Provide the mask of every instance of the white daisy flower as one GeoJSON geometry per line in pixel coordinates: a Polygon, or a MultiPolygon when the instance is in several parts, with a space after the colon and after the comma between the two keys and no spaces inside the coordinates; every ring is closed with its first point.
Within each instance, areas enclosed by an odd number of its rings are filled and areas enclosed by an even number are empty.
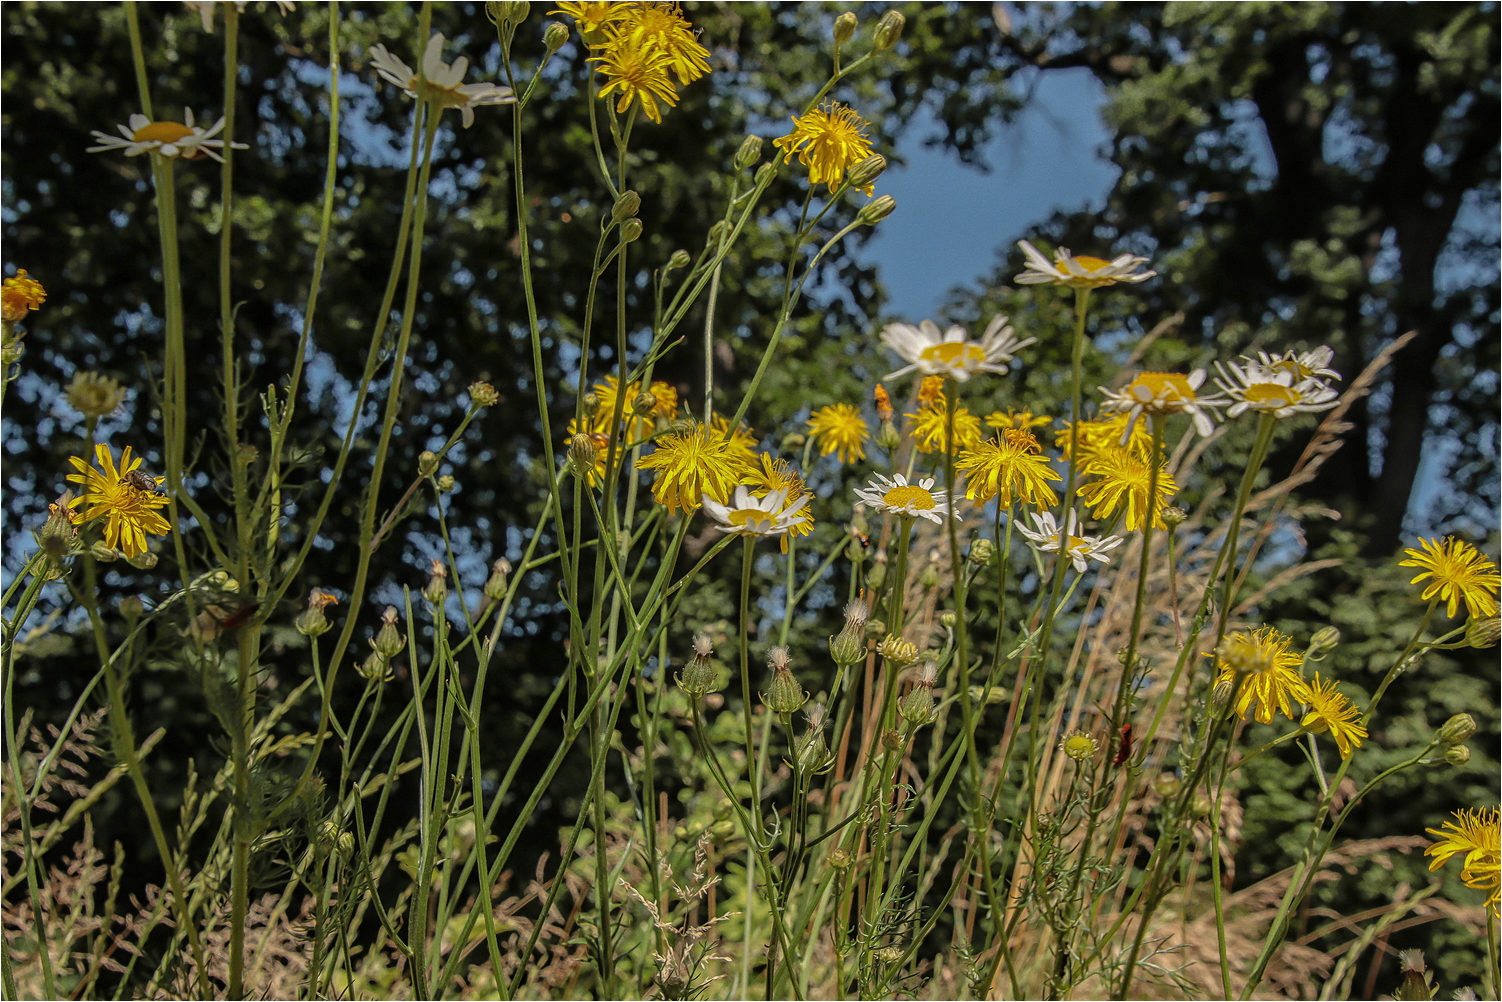
{"type": "Polygon", "coordinates": [[[880,334],[883,343],[910,364],[887,375],[887,381],[916,370],[924,375],[948,376],[962,382],[978,372],[1005,374],[1017,350],[1037,342],[1035,338],[1017,339],[1005,316],[996,316],[978,341],[970,341],[963,327],[953,326],[943,333],[931,320],[924,320],[916,327],[908,324],[896,323],[886,326],[880,334]]]}
{"type": "Polygon", "coordinates": [[[938,524],[954,515],[953,505],[946,490],[934,490],[934,478],[924,478],[915,485],[909,484],[905,476],[896,473],[891,479],[882,474],[877,474],[867,487],[856,491],[857,497],[876,510],[911,517],[922,517],[938,524]]]}
{"type": "MultiPolygon", "coordinates": [[[[190,109],[185,111],[185,122],[153,121],[143,114],[131,114],[127,124],[118,125],[119,137],[94,130],[90,135],[100,144],[87,148],[87,152],[94,153],[119,150],[132,157],[147,153],[155,153],[164,157],[191,159],[204,155],[222,163],[221,157],[214,151],[224,148],[225,140],[213,138],[224,128],[225,121],[222,117],[207,129],[195,127],[193,113],[190,109]]],[[[245,143],[230,143],[233,149],[249,149],[245,143]]]]}
{"type": "Polygon", "coordinates": [[[1206,370],[1196,368],[1187,375],[1174,373],[1142,372],[1121,390],[1097,387],[1105,399],[1101,409],[1105,412],[1130,414],[1121,441],[1124,445],[1129,439],[1136,420],[1143,414],[1185,413],[1191,416],[1196,430],[1202,437],[1213,433],[1213,410],[1228,403],[1219,393],[1202,396],[1197,392],[1206,379],[1206,370]]]}
{"type": "Polygon", "coordinates": [[[1026,240],[1018,242],[1026,257],[1026,270],[1015,278],[1016,284],[1055,284],[1090,289],[1112,285],[1118,282],[1140,283],[1156,275],[1155,271],[1137,271],[1139,267],[1147,263],[1146,258],[1129,254],[1120,255],[1110,261],[1088,256],[1073,256],[1068,249],[1060,248],[1055,252],[1055,260],[1051,263],[1032,245],[1026,240]]]}
{"type": "Polygon", "coordinates": [[[409,97],[430,100],[442,108],[452,107],[460,109],[463,127],[469,128],[474,120],[474,107],[515,103],[514,91],[509,87],[486,83],[462,84],[469,65],[468,57],[460,56],[451,65],[443,63],[442,54],[445,38],[441,32],[431,36],[423,55],[421,77],[379,43],[368,50],[372,65],[381,77],[404,91],[409,97]]]}
{"type": "Polygon", "coordinates": [[[1214,381],[1232,402],[1227,415],[1233,418],[1248,410],[1269,414],[1280,419],[1299,413],[1313,413],[1328,410],[1336,405],[1339,393],[1316,379],[1301,379],[1289,368],[1271,369],[1243,357],[1242,363],[1216,363],[1221,375],[1214,381]]]}
{"type": "MultiPolygon", "coordinates": [[[[1115,535],[1100,537],[1083,536],[1078,534],[1079,527],[1075,514],[1071,509],[1068,515],[1067,554],[1077,572],[1084,573],[1088,568],[1088,560],[1092,559],[1104,564],[1109,563],[1108,552],[1123,543],[1123,537],[1115,535]]],[[[1021,524],[1016,527],[1038,552],[1057,552],[1060,547],[1061,530],[1051,512],[1034,512],[1030,516],[1036,528],[1031,530],[1021,524]]]]}
{"type": "Polygon", "coordinates": [[[1285,370],[1289,371],[1298,379],[1313,379],[1322,381],[1330,379],[1339,380],[1341,375],[1328,366],[1333,359],[1333,350],[1327,346],[1322,346],[1307,352],[1301,353],[1290,350],[1281,355],[1271,356],[1263,351],[1258,351],[1258,361],[1264,368],[1276,371],[1285,370]]]}
{"type": "Polygon", "coordinates": [[[729,504],[721,504],[708,494],[701,496],[704,510],[718,523],[715,527],[721,531],[732,534],[763,536],[783,535],[808,517],[801,512],[809,499],[807,495],[787,505],[787,492],[783,490],[771,491],[764,498],[757,499],[745,485],[736,488],[729,504]]]}

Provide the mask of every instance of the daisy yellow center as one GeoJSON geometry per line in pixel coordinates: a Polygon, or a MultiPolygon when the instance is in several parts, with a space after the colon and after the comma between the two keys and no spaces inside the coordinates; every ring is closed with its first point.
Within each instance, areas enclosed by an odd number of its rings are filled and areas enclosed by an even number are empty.
{"type": "Polygon", "coordinates": [[[1082,256],[1073,256],[1074,263],[1075,262],[1085,269],[1092,272],[1100,271],[1109,265],[1109,261],[1092,256],[1082,256]]]}
{"type": "Polygon", "coordinates": [[[1089,543],[1085,538],[1077,536],[1071,535],[1066,538],[1068,538],[1067,551],[1070,553],[1084,553],[1088,551],[1089,547],[1089,543]]]}
{"type": "Polygon", "coordinates": [[[766,512],[755,508],[744,508],[731,511],[728,517],[729,524],[737,528],[743,528],[749,531],[756,532],[770,531],[772,527],[772,519],[766,512]]]}
{"type": "Polygon", "coordinates": [[[931,492],[923,488],[914,486],[897,486],[887,491],[883,496],[884,503],[893,508],[905,508],[925,511],[934,509],[936,505],[935,500],[931,492]]]}
{"type": "Polygon", "coordinates": [[[1299,398],[1298,394],[1290,387],[1275,383],[1259,383],[1248,386],[1244,392],[1245,401],[1255,407],[1272,407],[1296,403],[1299,398]]]}
{"type": "Polygon", "coordinates": [[[134,132],[132,138],[136,142],[151,142],[172,143],[194,134],[193,130],[184,124],[175,122],[152,122],[134,132]]]}
{"type": "Polygon", "coordinates": [[[936,361],[948,367],[970,368],[984,364],[985,354],[977,344],[966,342],[945,342],[922,349],[920,357],[926,361],[936,361]]]}
{"type": "Polygon", "coordinates": [[[1193,400],[1196,393],[1189,383],[1187,376],[1175,373],[1144,372],[1138,375],[1128,388],[1129,395],[1140,401],[1159,400],[1193,400]]]}

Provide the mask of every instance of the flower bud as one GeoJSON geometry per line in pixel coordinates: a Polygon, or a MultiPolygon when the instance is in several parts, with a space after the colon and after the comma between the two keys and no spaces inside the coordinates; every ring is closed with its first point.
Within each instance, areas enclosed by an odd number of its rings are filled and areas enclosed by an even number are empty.
{"type": "Polygon", "coordinates": [[[323,610],[329,605],[337,605],[337,600],[335,596],[315,588],[309,594],[307,608],[296,619],[294,624],[299,633],[305,636],[314,637],[319,636],[332,627],[327,620],[323,610]]]}
{"type": "Polygon", "coordinates": [[[456,481],[454,477],[446,474],[437,478],[436,486],[439,493],[446,494],[453,492],[456,487],[456,481]]]}
{"type": "Polygon", "coordinates": [[[103,563],[110,563],[119,559],[123,554],[122,552],[109,546],[102,542],[96,542],[90,547],[90,551],[96,561],[103,563]]]}
{"type": "Polygon", "coordinates": [[[54,561],[59,560],[66,555],[77,538],[77,531],[75,527],[75,513],[72,506],[73,497],[70,490],[61,495],[56,502],[49,504],[49,516],[37,536],[43,552],[54,561]]]}
{"type": "Polygon", "coordinates": [[[631,403],[632,411],[639,416],[651,415],[658,405],[658,398],[648,390],[644,390],[635,396],[631,403]]]}
{"type": "Polygon", "coordinates": [[[598,456],[598,451],[590,434],[576,433],[569,439],[568,454],[570,463],[575,475],[588,482],[594,471],[598,456]]]}
{"type": "Polygon", "coordinates": [[[877,223],[889,216],[896,207],[896,200],[890,195],[883,194],[859,209],[856,219],[859,224],[869,226],[877,223]]]}
{"type": "Polygon", "coordinates": [[[897,42],[901,35],[905,24],[905,16],[894,10],[889,10],[882,17],[878,23],[874,32],[873,41],[876,50],[884,50],[889,48],[897,42]]]}
{"type": "Polygon", "coordinates": [[[1164,506],[1159,513],[1168,528],[1175,528],[1188,519],[1188,511],[1182,507],[1170,506],[1164,506]]]}
{"type": "Polygon", "coordinates": [[[866,641],[864,628],[854,630],[847,628],[829,639],[829,649],[831,657],[837,665],[846,666],[859,663],[866,658],[866,641]]]}
{"type": "Polygon", "coordinates": [[[921,571],[919,578],[921,584],[924,588],[932,590],[938,588],[941,582],[941,576],[938,570],[933,564],[930,564],[921,571]]]}
{"type": "Polygon", "coordinates": [[[749,135],[743,141],[734,157],[734,164],[737,170],[748,170],[760,164],[763,153],[764,140],[761,136],[749,135]]]}
{"type": "Polygon", "coordinates": [[[114,380],[95,372],[76,372],[65,390],[65,395],[69,404],[87,419],[97,420],[113,413],[125,401],[126,390],[114,380]]]}
{"type": "Polygon", "coordinates": [[[394,672],[391,667],[388,659],[383,658],[379,653],[373,651],[364,661],[356,666],[357,672],[368,681],[375,682],[385,682],[394,677],[394,672]]]}
{"type": "Polygon", "coordinates": [[[968,555],[969,562],[976,568],[983,568],[990,565],[995,556],[996,550],[995,545],[990,539],[980,538],[971,543],[968,555]]]}
{"type": "Polygon", "coordinates": [[[501,601],[505,596],[508,585],[508,576],[511,570],[510,562],[503,557],[498,559],[493,563],[490,575],[482,589],[482,593],[489,601],[496,602],[501,601]]]}
{"type": "Polygon", "coordinates": [[[894,452],[901,443],[901,436],[893,421],[889,419],[882,422],[874,440],[879,446],[889,453],[894,452]]]}
{"type": "Polygon", "coordinates": [[[1447,763],[1454,767],[1460,767],[1465,765],[1470,761],[1471,753],[1467,745],[1450,745],[1445,751],[1444,758],[1447,763]]]}
{"type": "Polygon", "coordinates": [[[638,215],[641,203],[640,195],[635,190],[627,189],[616,201],[612,209],[611,218],[614,223],[621,223],[638,215]]]}
{"type": "Polygon", "coordinates": [[[713,666],[711,660],[713,649],[709,637],[702,632],[695,635],[693,640],[694,656],[685,667],[683,672],[675,676],[676,684],[691,697],[698,698],[722,687],[718,684],[718,675],[713,666]]]}
{"type": "Polygon", "coordinates": [[[717,248],[728,238],[732,230],[731,225],[725,220],[719,220],[710,227],[707,233],[706,246],[717,248]]]}
{"type": "Polygon", "coordinates": [[[873,958],[880,963],[889,965],[900,963],[905,954],[905,948],[897,944],[891,944],[872,951],[873,958]]]}
{"type": "Polygon", "coordinates": [[[1468,740],[1477,730],[1476,720],[1469,713],[1460,713],[1452,716],[1439,728],[1437,736],[1439,740],[1446,745],[1458,745],[1468,740]]]}
{"type": "Polygon", "coordinates": [[[149,550],[144,550],[136,554],[127,557],[127,562],[132,566],[140,570],[149,570],[155,567],[158,561],[158,555],[149,550]]]}
{"type": "Polygon", "coordinates": [[[1152,782],[1153,789],[1161,799],[1167,800],[1175,796],[1181,787],[1182,783],[1178,774],[1171,772],[1163,772],[1155,776],[1152,782]]]}
{"type": "Polygon", "coordinates": [[[1309,651],[1311,655],[1322,653],[1334,649],[1339,643],[1341,636],[1339,629],[1333,626],[1325,626],[1315,632],[1312,636],[1309,643],[1309,651]]]}
{"type": "Polygon", "coordinates": [[[918,659],[919,653],[916,645],[897,636],[889,635],[878,646],[877,651],[896,668],[901,669],[914,664],[918,659]]]}
{"type": "Polygon", "coordinates": [[[630,218],[620,224],[620,239],[623,244],[633,242],[639,239],[643,231],[643,225],[640,219],[630,218]]]}
{"type": "Polygon", "coordinates": [[[438,470],[439,458],[437,454],[430,450],[425,450],[418,456],[418,468],[420,476],[425,477],[430,477],[438,470]]]}
{"type": "Polygon", "coordinates": [[[940,615],[939,619],[942,626],[947,630],[953,630],[957,624],[957,614],[952,610],[945,610],[940,615]]]}
{"type": "Polygon", "coordinates": [[[882,733],[881,740],[883,750],[890,752],[900,752],[904,747],[906,742],[902,733],[895,728],[889,728],[882,733]]]}
{"type": "Polygon", "coordinates": [[[569,39],[569,29],[559,22],[549,22],[543,33],[543,40],[546,50],[549,54],[557,52],[569,39]]]}
{"type": "Polygon", "coordinates": [[[879,591],[885,582],[886,570],[886,565],[884,561],[877,560],[867,573],[867,586],[874,591],[879,591]]]}
{"type": "Polygon", "coordinates": [[[406,642],[396,625],[398,617],[397,610],[393,607],[388,606],[382,615],[382,626],[375,636],[369,642],[374,652],[387,662],[402,650],[406,642]]]}
{"type": "Polygon", "coordinates": [[[887,168],[888,163],[885,157],[879,154],[874,154],[856,163],[849,171],[847,177],[851,187],[858,190],[867,191],[887,168]]]}
{"type": "Polygon", "coordinates": [[[831,850],[826,859],[827,864],[830,868],[841,871],[848,869],[853,864],[853,857],[849,850],[842,848],[836,848],[831,850]]]}
{"type": "Polygon", "coordinates": [[[441,605],[447,594],[447,568],[441,560],[433,559],[430,564],[430,578],[422,593],[425,599],[435,606],[441,605]]]}
{"type": "Polygon", "coordinates": [[[478,381],[469,385],[467,391],[470,397],[472,406],[476,408],[487,408],[495,405],[499,400],[499,394],[492,384],[484,381],[478,381]]]}
{"type": "Polygon", "coordinates": [[[846,11],[837,17],[833,26],[833,38],[836,45],[843,45],[851,38],[858,24],[856,15],[852,12],[846,11]]]}
{"type": "Polygon", "coordinates": [[[1062,740],[1060,747],[1066,756],[1073,761],[1082,763],[1093,759],[1098,751],[1098,745],[1093,736],[1086,732],[1077,730],[1069,734],[1062,740]]]}
{"type": "Polygon", "coordinates": [[[485,5],[487,18],[499,26],[503,25],[508,26],[518,24],[526,18],[530,11],[530,3],[525,0],[493,0],[485,5]]]}
{"type": "Polygon", "coordinates": [[[797,766],[806,773],[817,773],[830,761],[830,754],[824,738],[823,729],[825,713],[822,703],[813,703],[806,711],[808,725],[804,736],[799,740],[796,751],[797,766]]]}
{"type": "Polygon", "coordinates": [[[763,702],[769,710],[782,716],[787,716],[799,709],[807,701],[807,695],[790,670],[790,660],[787,648],[779,646],[773,648],[769,654],[768,664],[773,670],[773,677],[767,691],[760,694],[763,702]]]}
{"type": "Polygon", "coordinates": [[[887,632],[885,621],[879,618],[873,618],[867,621],[865,629],[866,638],[879,640],[885,637],[887,632]]]}
{"type": "Polygon", "coordinates": [[[762,188],[769,184],[775,178],[777,171],[774,161],[760,166],[757,170],[754,179],[757,187],[762,188]]]}
{"type": "Polygon", "coordinates": [[[1466,644],[1478,649],[1486,649],[1497,645],[1499,638],[1502,634],[1502,623],[1497,615],[1487,618],[1472,618],[1468,620],[1465,635],[1466,644]]]}
{"type": "Polygon", "coordinates": [[[931,663],[925,663],[914,680],[914,686],[898,703],[898,713],[914,728],[924,725],[932,719],[934,712],[933,688],[937,678],[937,668],[931,663]]]}
{"type": "Polygon", "coordinates": [[[691,258],[687,251],[679,249],[673,252],[664,268],[664,274],[684,268],[690,264],[691,258]]]}

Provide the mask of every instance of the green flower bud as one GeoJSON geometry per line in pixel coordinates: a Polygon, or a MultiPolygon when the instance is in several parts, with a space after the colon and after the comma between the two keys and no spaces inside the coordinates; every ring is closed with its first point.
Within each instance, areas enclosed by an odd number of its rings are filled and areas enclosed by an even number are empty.
{"type": "Polygon", "coordinates": [[[863,191],[871,188],[874,183],[887,168],[888,163],[885,157],[879,154],[874,154],[857,163],[849,170],[847,177],[852,188],[863,191]]]}
{"type": "Polygon", "coordinates": [[[635,190],[627,189],[616,201],[612,209],[611,218],[613,222],[621,223],[638,215],[641,204],[640,195],[635,190]]]}
{"type": "Polygon", "coordinates": [[[641,237],[643,230],[643,225],[640,219],[630,218],[620,224],[620,239],[622,243],[628,243],[636,241],[641,237]]]}
{"type": "Polygon", "coordinates": [[[914,680],[914,686],[898,703],[898,713],[914,728],[927,724],[934,716],[934,705],[933,688],[936,681],[937,669],[932,663],[925,663],[914,680]]]}
{"type": "Polygon", "coordinates": [[[336,597],[315,587],[310,593],[306,610],[299,614],[294,624],[299,633],[305,636],[314,637],[319,636],[331,628],[324,611],[327,606],[337,604],[336,597]]]}
{"type": "Polygon", "coordinates": [[[865,630],[865,636],[870,639],[880,640],[886,636],[887,630],[885,621],[879,618],[872,618],[866,623],[865,630]]]}
{"type": "Polygon", "coordinates": [[[854,13],[847,11],[837,17],[833,26],[833,38],[836,45],[842,45],[849,41],[857,27],[858,21],[854,13]]]}
{"type": "Polygon", "coordinates": [[[591,436],[583,433],[576,433],[569,439],[568,455],[574,474],[587,482],[594,471],[598,456],[598,451],[591,436]]]}
{"type": "Polygon", "coordinates": [[[877,444],[889,453],[894,452],[901,443],[901,436],[893,421],[887,420],[882,423],[874,439],[877,444]]]}
{"type": "Polygon", "coordinates": [[[592,418],[598,413],[599,407],[599,400],[597,395],[592,391],[588,391],[581,399],[583,414],[586,419],[592,418]]]}
{"type": "Polygon", "coordinates": [[[495,561],[492,567],[491,573],[482,590],[483,595],[490,601],[495,602],[501,601],[505,596],[508,586],[508,576],[511,570],[511,566],[508,560],[503,557],[495,561]]]}
{"type": "Polygon", "coordinates": [[[372,682],[385,682],[394,677],[394,672],[390,665],[389,660],[383,657],[378,653],[373,651],[365,660],[357,666],[357,672],[363,677],[372,682]]]}
{"type": "Polygon", "coordinates": [[[859,663],[866,658],[866,641],[864,628],[856,630],[846,629],[829,639],[829,649],[831,657],[837,665],[846,666],[859,663]]]}
{"type": "Polygon", "coordinates": [[[897,636],[889,635],[878,646],[877,651],[897,669],[905,668],[915,663],[918,659],[919,653],[916,645],[897,636]]]}
{"type": "Polygon", "coordinates": [[[127,558],[128,563],[132,566],[140,570],[149,570],[155,567],[158,561],[158,556],[153,552],[148,550],[144,550],[127,558]]]}
{"type": "Polygon", "coordinates": [[[737,170],[748,170],[760,164],[763,153],[764,139],[756,135],[748,135],[743,141],[734,157],[734,164],[737,170]]]}
{"type": "Polygon", "coordinates": [[[397,628],[398,613],[394,607],[388,606],[382,616],[382,626],[369,642],[372,650],[387,662],[402,650],[406,642],[405,638],[397,628]]]}
{"type": "Polygon", "coordinates": [[[439,458],[437,454],[430,450],[425,450],[419,454],[418,463],[418,470],[421,477],[430,477],[438,470],[439,458]]]}
{"type": "Polygon", "coordinates": [[[441,560],[433,559],[430,565],[430,578],[422,593],[425,599],[435,606],[441,605],[447,594],[447,568],[441,560]]]}
{"type": "Polygon", "coordinates": [[[498,26],[508,26],[517,24],[526,19],[530,11],[530,4],[524,0],[492,0],[485,5],[487,19],[498,26]]]}
{"type": "Polygon", "coordinates": [[[1452,767],[1460,767],[1466,765],[1470,760],[1472,754],[1466,745],[1450,745],[1445,751],[1444,756],[1445,761],[1452,767]]]}
{"type": "Polygon", "coordinates": [[[1440,727],[1437,735],[1440,741],[1447,745],[1458,745],[1468,740],[1477,730],[1476,720],[1469,713],[1460,713],[1452,716],[1440,727]]]}
{"type": "Polygon", "coordinates": [[[874,47],[878,50],[888,49],[898,41],[905,25],[905,17],[899,12],[890,9],[882,17],[876,27],[873,39],[874,47]]]}
{"type": "Polygon", "coordinates": [[[891,195],[882,195],[860,208],[857,214],[857,222],[867,226],[874,225],[889,216],[896,207],[896,201],[891,195]]]}
{"type": "Polygon", "coordinates": [[[142,599],[136,595],[128,595],[120,599],[118,606],[118,610],[128,626],[133,627],[143,614],[144,606],[142,599]]]}
{"type": "Polygon", "coordinates": [[[790,670],[790,658],[787,648],[779,646],[773,648],[769,655],[768,665],[773,669],[773,677],[767,691],[760,694],[763,702],[769,710],[782,716],[789,716],[803,706],[807,699],[807,695],[790,670]]]}
{"type": "Polygon", "coordinates": [[[830,851],[826,859],[826,863],[830,868],[841,871],[848,869],[853,864],[853,857],[850,851],[844,848],[837,848],[830,851]]]}
{"type": "Polygon", "coordinates": [[[867,574],[867,584],[872,591],[879,591],[885,582],[886,573],[887,569],[884,561],[878,559],[869,570],[867,574]]]}
{"type": "Polygon", "coordinates": [[[437,478],[436,486],[439,493],[446,494],[453,492],[456,487],[456,479],[451,475],[444,475],[437,478]]]}
{"type": "Polygon", "coordinates": [[[1315,632],[1312,636],[1309,643],[1309,650],[1311,654],[1322,653],[1334,649],[1339,643],[1341,636],[1339,629],[1333,626],[1325,626],[1315,632]]]}
{"type": "Polygon", "coordinates": [[[948,630],[953,630],[957,623],[957,614],[952,610],[945,610],[939,617],[941,625],[948,630]]]}
{"type": "Polygon", "coordinates": [[[103,563],[109,563],[114,562],[124,555],[122,552],[111,547],[102,542],[96,542],[90,547],[90,551],[96,561],[103,563]]]}
{"type": "Polygon", "coordinates": [[[881,738],[883,750],[890,752],[900,752],[904,747],[906,742],[902,733],[895,728],[891,728],[884,731],[881,738]]]}
{"type": "Polygon", "coordinates": [[[1184,522],[1188,517],[1188,511],[1184,508],[1173,506],[1166,506],[1161,509],[1160,515],[1167,527],[1171,529],[1175,528],[1184,522]]]}
{"type": "Polygon", "coordinates": [[[472,405],[476,408],[487,408],[495,405],[499,400],[499,393],[489,382],[478,381],[469,385],[468,390],[472,405]]]}
{"type": "Polygon", "coordinates": [[[938,570],[933,564],[928,564],[920,574],[920,582],[924,588],[932,590],[938,588],[941,582],[941,577],[938,570]]]}
{"type": "Polygon", "coordinates": [[[732,229],[730,224],[725,220],[720,220],[713,224],[707,232],[706,246],[717,248],[729,237],[732,229]]]}
{"type": "Polygon", "coordinates": [[[996,554],[995,544],[991,540],[984,538],[980,538],[971,543],[968,555],[969,562],[976,568],[983,568],[990,565],[996,554]]]}
{"type": "Polygon", "coordinates": [[[1161,799],[1166,800],[1176,796],[1182,784],[1179,776],[1172,772],[1161,772],[1152,781],[1153,789],[1161,799]]]}
{"type": "Polygon", "coordinates": [[[799,740],[796,754],[798,767],[806,773],[817,773],[830,763],[831,758],[823,733],[825,711],[822,703],[814,703],[805,711],[808,719],[808,727],[803,737],[799,740]]]}
{"type": "Polygon", "coordinates": [[[544,45],[548,54],[555,53],[569,40],[569,29],[559,22],[549,22],[544,31],[543,36],[544,45]]]}
{"type": "Polygon", "coordinates": [[[670,257],[664,269],[664,274],[681,269],[689,265],[691,261],[689,253],[684,250],[680,249],[674,251],[670,257]]]}
{"type": "Polygon", "coordinates": [[[1487,618],[1472,618],[1468,620],[1465,635],[1466,643],[1473,648],[1484,649],[1496,646],[1502,634],[1502,622],[1497,615],[1487,618]]]}
{"type": "Polygon", "coordinates": [[[757,170],[754,179],[757,187],[762,188],[769,184],[775,177],[777,172],[775,161],[761,165],[757,170]]]}

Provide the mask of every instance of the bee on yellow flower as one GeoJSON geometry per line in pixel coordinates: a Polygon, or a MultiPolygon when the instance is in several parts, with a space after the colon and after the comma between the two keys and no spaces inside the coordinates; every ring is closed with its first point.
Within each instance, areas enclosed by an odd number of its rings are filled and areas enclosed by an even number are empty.
{"type": "Polygon", "coordinates": [[[86,523],[98,518],[105,518],[105,541],[108,546],[123,551],[128,558],[146,553],[146,534],[166,535],[172,527],[158,510],[169,503],[169,497],[157,492],[155,478],[148,479],[153,489],[143,489],[138,471],[141,459],[133,457],[129,445],[124,450],[117,468],[109,446],[99,443],[95,448],[96,469],[81,458],[71,456],[69,460],[77,472],[67,475],[68,480],[82,485],[82,495],[72,501],[72,505],[86,505],[81,520],[86,523]]]}

